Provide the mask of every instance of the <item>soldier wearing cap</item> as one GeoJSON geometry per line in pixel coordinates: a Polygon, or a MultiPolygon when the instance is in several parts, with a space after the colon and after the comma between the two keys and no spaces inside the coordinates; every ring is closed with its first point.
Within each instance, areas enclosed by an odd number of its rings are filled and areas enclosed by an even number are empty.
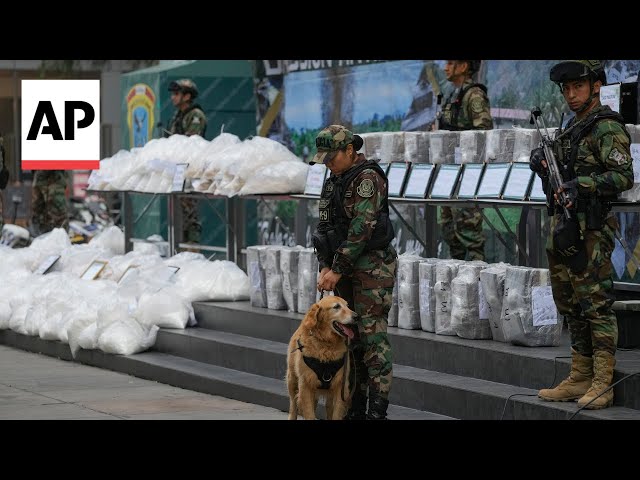
{"type": "MultiPolygon", "coordinates": [[[[443,106],[439,121],[439,128],[443,130],[487,130],[493,128],[486,86],[472,81],[472,75],[478,68],[478,62],[474,60],[448,60],[444,69],[448,81],[452,83],[455,87],[448,97],[443,106]]],[[[450,249],[451,257],[455,259],[484,260],[484,246],[483,221],[481,212],[478,207],[466,208],[458,208],[442,207],[440,221],[443,231],[443,236],[450,249]]]]}
{"type": "Polygon", "coordinates": [[[611,254],[614,248],[614,233],[618,228],[618,220],[611,211],[611,201],[616,200],[618,194],[632,187],[634,179],[630,149],[630,138],[622,117],[607,106],[601,105],[599,97],[600,89],[607,82],[601,60],[568,60],[555,65],[550,71],[550,79],[558,85],[570,110],[576,114],[561,133],[555,132],[554,153],[564,182],[558,192],[549,192],[548,171],[543,149],[537,148],[531,152],[530,166],[541,178],[550,205],[551,225],[546,247],[554,300],[559,311],[567,321],[571,338],[572,361],[570,375],[555,388],[539,390],[539,398],[550,401],[578,400],[579,406],[589,409],[600,409],[613,405],[613,389],[608,390],[613,380],[618,333],[616,316],[612,310],[613,290],[611,254]],[[557,202],[557,194],[564,191],[570,200],[567,206],[573,220],[568,220],[557,202]]]}
{"type": "MultiPolygon", "coordinates": [[[[176,110],[165,136],[180,134],[189,136],[198,135],[204,138],[207,125],[206,115],[200,105],[194,102],[198,94],[197,85],[190,79],[181,79],[170,83],[168,89],[171,93],[171,99],[176,110]]],[[[183,241],[190,243],[199,243],[202,229],[197,209],[198,205],[195,199],[182,196],[180,200],[183,214],[183,241]]]]}
{"type": "Polygon", "coordinates": [[[324,183],[319,206],[319,223],[313,235],[313,242],[319,262],[318,290],[331,291],[348,301],[349,305],[359,316],[357,320],[358,332],[353,350],[356,375],[354,393],[346,419],[386,419],[392,376],[392,352],[387,333],[387,325],[397,264],[397,254],[391,243],[395,235],[389,216],[387,179],[384,172],[375,161],[365,159],[364,155],[356,153],[363,146],[363,139],[341,125],[331,125],[319,132],[316,138],[317,153],[310,163],[324,163],[332,173],[324,183]]]}

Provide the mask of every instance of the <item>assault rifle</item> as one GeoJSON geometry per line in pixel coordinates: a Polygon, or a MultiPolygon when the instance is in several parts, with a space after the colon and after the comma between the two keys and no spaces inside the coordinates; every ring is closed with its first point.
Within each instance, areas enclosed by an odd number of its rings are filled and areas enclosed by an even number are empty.
{"type": "Polygon", "coordinates": [[[553,141],[550,136],[546,126],[542,117],[542,113],[539,107],[534,107],[531,112],[531,116],[530,123],[535,125],[541,139],[541,146],[544,152],[545,158],[549,172],[549,182],[552,189],[552,195],[557,194],[560,206],[563,208],[567,220],[571,219],[571,213],[566,205],[576,200],[570,198],[565,191],[557,193],[563,182],[563,180],[553,150],[553,141]],[[540,127],[540,123],[544,129],[545,133],[543,134],[540,127]]]}

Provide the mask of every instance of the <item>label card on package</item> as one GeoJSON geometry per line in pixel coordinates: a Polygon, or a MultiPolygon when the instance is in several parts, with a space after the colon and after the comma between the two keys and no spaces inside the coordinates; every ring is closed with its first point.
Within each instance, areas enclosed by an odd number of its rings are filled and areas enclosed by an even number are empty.
{"type": "Polygon", "coordinates": [[[439,168],[430,196],[432,198],[451,198],[452,194],[457,183],[461,165],[442,164],[439,168]]]}
{"type": "Polygon", "coordinates": [[[323,164],[316,163],[309,168],[305,185],[304,194],[309,195],[320,195],[322,191],[323,184],[328,170],[326,166],[323,164]]]}
{"type": "Polygon", "coordinates": [[[546,196],[543,190],[542,185],[542,180],[537,176],[539,175],[534,175],[530,194],[529,195],[529,200],[534,201],[546,201],[546,196]]]}
{"type": "Polygon", "coordinates": [[[487,164],[486,168],[479,187],[477,195],[478,198],[500,198],[511,166],[511,163],[495,163],[493,164],[487,164]]]}
{"type": "Polygon", "coordinates": [[[484,165],[485,164],[465,164],[462,171],[460,185],[457,197],[460,198],[471,198],[475,197],[479,181],[481,177],[484,165]]]}
{"type": "Polygon", "coordinates": [[[389,171],[387,175],[388,183],[388,191],[389,197],[400,197],[402,192],[402,187],[403,187],[407,172],[407,164],[403,162],[402,163],[392,163],[390,166],[389,171]]]}
{"type": "Polygon", "coordinates": [[[129,277],[134,273],[136,268],[138,268],[138,265],[129,265],[118,281],[118,284],[121,284],[125,279],[129,277]]]}
{"type": "Polygon", "coordinates": [[[433,168],[432,164],[415,163],[412,166],[404,193],[404,197],[425,199],[433,168]]]}
{"type": "Polygon", "coordinates": [[[80,278],[84,280],[93,280],[97,278],[100,274],[107,264],[107,261],[95,260],[89,266],[83,273],[80,278]]]}
{"type": "Polygon", "coordinates": [[[532,293],[531,300],[532,304],[533,326],[554,325],[558,323],[557,311],[555,303],[553,298],[551,286],[534,286],[532,289],[532,293]]]}
{"type": "Polygon", "coordinates": [[[175,173],[174,174],[173,181],[171,189],[172,192],[181,192],[184,190],[185,176],[188,165],[187,163],[181,163],[176,165],[175,173]]]}
{"type": "Polygon", "coordinates": [[[514,163],[509,174],[503,193],[503,199],[517,200],[524,201],[529,191],[532,177],[535,173],[531,171],[527,163],[514,163]]]}
{"type": "Polygon", "coordinates": [[[44,275],[44,274],[48,273],[55,263],[60,259],[60,255],[50,255],[44,259],[38,267],[34,272],[34,274],[44,275]]]}

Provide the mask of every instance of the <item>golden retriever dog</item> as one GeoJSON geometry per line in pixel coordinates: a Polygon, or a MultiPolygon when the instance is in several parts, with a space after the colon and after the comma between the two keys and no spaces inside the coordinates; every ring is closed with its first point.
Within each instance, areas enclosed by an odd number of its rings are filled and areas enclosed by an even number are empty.
{"type": "Polygon", "coordinates": [[[326,419],[343,420],[350,405],[350,397],[347,379],[349,371],[347,339],[352,339],[354,335],[356,313],[349,309],[346,300],[336,296],[327,296],[311,306],[300,325],[291,338],[289,344],[286,379],[290,401],[289,420],[297,419],[299,409],[304,419],[316,419],[316,409],[319,397],[324,396],[326,403],[326,419]]]}

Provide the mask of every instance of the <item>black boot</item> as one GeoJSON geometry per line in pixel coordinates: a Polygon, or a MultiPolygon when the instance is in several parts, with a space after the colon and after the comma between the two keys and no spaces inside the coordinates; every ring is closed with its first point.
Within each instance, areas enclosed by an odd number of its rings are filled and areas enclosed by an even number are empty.
{"type": "Polygon", "coordinates": [[[366,420],[367,396],[357,387],[355,392],[354,392],[350,407],[344,419],[345,420],[366,420]]]}
{"type": "Polygon", "coordinates": [[[376,394],[370,392],[369,403],[369,409],[367,415],[367,420],[386,420],[387,410],[389,403],[387,399],[376,394]]]}

